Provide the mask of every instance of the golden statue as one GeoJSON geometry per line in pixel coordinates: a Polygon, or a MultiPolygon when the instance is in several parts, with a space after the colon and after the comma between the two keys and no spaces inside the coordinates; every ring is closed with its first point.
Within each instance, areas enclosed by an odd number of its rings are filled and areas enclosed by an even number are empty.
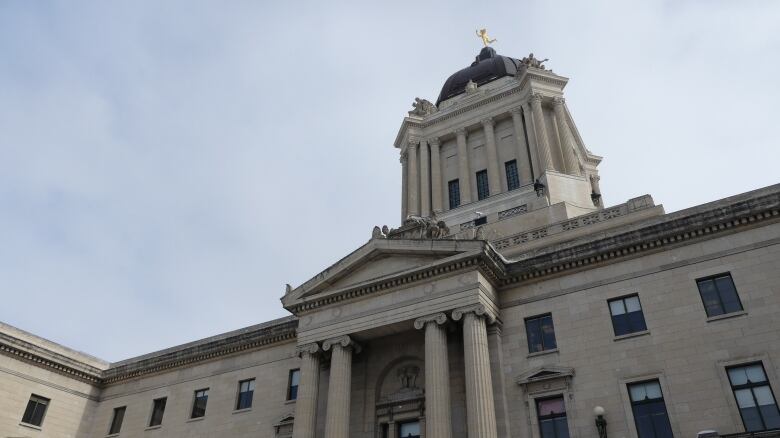
{"type": "Polygon", "coordinates": [[[485,47],[497,41],[496,39],[490,39],[487,33],[487,29],[481,29],[476,31],[477,36],[480,37],[485,47]]]}

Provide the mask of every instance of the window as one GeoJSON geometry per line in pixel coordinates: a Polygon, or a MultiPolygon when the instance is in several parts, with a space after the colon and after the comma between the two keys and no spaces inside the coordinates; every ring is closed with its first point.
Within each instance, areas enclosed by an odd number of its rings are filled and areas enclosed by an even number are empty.
{"type": "Polygon", "coordinates": [[[195,391],[192,411],[191,418],[200,418],[205,416],[207,403],[208,399],[208,388],[195,391]]]}
{"type": "Polygon", "coordinates": [[[569,438],[569,434],[564,400],[562,396],[553,398],[541,399],[536,401],[537,411],[541,438],[569,438]]]}
{"type": "Polygon", "coordinates": [[[637,295],[608,300],[615,335],[618,336],[643,331],[647,329],[640,302],[637,295]]]}
{"type": "Polygon", "coordinates": [[[706,310],[707,316],[711,317],[743,310],[742,305],[738,296],[730,273],[726,273],[711,277],[697,280],[697,285],[706,310]]]}
{"type": "Polygon", "coordinates": [[[673,436],[659,381],[655,380],[643,382],[628,385],[633,414],[639,438],[672,438],[673,436]]]}
{"type": "Polygon", "coordinates": [[[520,187],[520,183],[516,160],[512,160],[505,163],[505,170],[507,182],[507,187],[508,191],[514,190],[520,187]]]}
{"type": "Polygon", "coordinates": [[[43,421],[44,416],[50,400],[46,398],[33,394],[32,393],[29,400],[22,419],[23,423],[35,426],[41,426],[43,421]]]}
{"type": "Polygon", "coordinates": [[[251,408],[253,399],[253,394],[255,387],[255,379],[251,379],[247,380],[239,381],[239,390],[237,403],[236,410],[246,409],[251,408]]]}
{"type": "Polygon", "coordinates": [[[120,433],[121,428],[126,409],[126,407],[119,407],[114,409],[113,417],[110,425],[109,434],[116,434],[120,433]]]}
{"type": "Polygon", "coordinates": [[[289,374],[288,385],[287,400],[297,400],[298,387],[300,378],[300,372],[299,368],[294,370],[291,370],[289,374]]]}
{"type": "Polygon", "coordinates": [[[399,431],[399,438],[420,438],[421,430],[419,421],[413,421],[400,424],[399,431]]]}
{"type": "Polygon", "coordinates": [[[153,406],[152,413],[149,424],[149,427],[157,426],[161,425],[162,422],[167,400],[167,398],[162,398],[153,400],[153,406]]]}
{"type": "Polygon", "coordinates": [[[727,369],[730,382],[746,431],[751,432],[780,428],[780,413],[772,391],[770,387],[762,363],[754,363],[754,364],[738,366],[727,369]]]}
{"type": "Polygon", "coordinates": [[[487,171],[483,170],[476,173],[478,201],[489,197],[489,185],[487,171]]]}
{"type": "Polygon", "coordinates": [[[460,198],[459,181],[460,180],[456,179],[448,182],[449,204],[449,208],[452,209],[456,208],[460,206],[460,198]]]}
{"type": "Polygon", "coordinates": [[[525,321],[527,333],[529,352],[533,353],[557,348],[552,318],[550,314],[529,318],[525,321]]]}
{"type": "Polygon", "coordinates": [[[487,224],[487,217],[485,216],[481,216],[474,220],[474,226],[478,226],[487,224]]]}

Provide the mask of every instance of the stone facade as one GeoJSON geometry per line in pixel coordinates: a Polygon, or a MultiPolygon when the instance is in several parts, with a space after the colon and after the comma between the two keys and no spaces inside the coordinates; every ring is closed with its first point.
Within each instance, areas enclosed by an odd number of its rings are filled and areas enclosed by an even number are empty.
{"type": "Polygon", "coordinates": [[[780,184],[668,214],[647,195],[605,208],[598,189],[597,158],[585,148],[561,96],[567,79],[552,73],[531,56],[518,63],[518,72],[482,84],[476,76],[463,93],[434,104],[420,99],[404,121],[396,143],[402,154],[403,222],[400,228],[376,227],[367,243],[298,287],[288,287],[281,301],[292,316],[112,364],[71,350],[6,325],[0,326],[0,437],[196,437],[395,438],[407,433],[428,438],[479,437],[545,438],[540,425],[539,402],[555,397],[565,407],[564,428],[570,438],[598,438],[593,407],[603,407],[608,436],[640,438],[628,386],[638,382],[657,382],[663,395],[664,415],[674,436],[694,436],[703,429],[731,435],[746,431],[727,373],[727,367],[761,363],[773,394],[780,395],[780,253],[780,184]],[[730,274],[742,309],[708,317],[697,280],[730,274]],[[644,327],[617,335],[610,301],[632,296],[640,304],[644,327]],[[31,394],[50,400],[40,427],[22,421],[31,394]],[[474,172],[486,168],[491,196],[478,201],[474,172]],[[449,208],[447,182],[460,177],[461,206],[449,208]],[[195,391],[208,389],[205,416],[192,418],[195,391]],[[511,191],[503,163],[513,159],[517,162],[520,185],[511,191]],[[240,384],[254,378],[251,408],[240,404],[240,384]],[[167,400],[160,424],[152,424],[154,399],[167,400]],[[109,434],[115,409],[125,407],[120,432],[109,434]],[[537,335],[531,320],[547,323],[537,335]]]}

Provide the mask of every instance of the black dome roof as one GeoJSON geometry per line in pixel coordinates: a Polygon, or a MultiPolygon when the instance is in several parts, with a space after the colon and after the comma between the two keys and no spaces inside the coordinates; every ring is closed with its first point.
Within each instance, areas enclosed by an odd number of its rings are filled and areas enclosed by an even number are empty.
{"type": "Polygon", "coordinates": [[[470,80],[480,86],[505,76],[516,76],[520,60],[498,55],[492,47],[485,47],[480,52],[476,59],[470,66],[459,71],[450,76],[445,83],[437,100],[436,105],[445,100],[465,92],[466,85],[470,80]]]}

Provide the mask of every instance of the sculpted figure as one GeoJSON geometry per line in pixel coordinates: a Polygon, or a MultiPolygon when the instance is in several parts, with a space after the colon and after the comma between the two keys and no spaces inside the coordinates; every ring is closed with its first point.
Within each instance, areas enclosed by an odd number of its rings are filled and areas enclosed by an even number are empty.
{"type": "Polygon", "coordinates": [[[425,116],[435,113],[439,110],[434,104],[427,100],[417,97],[412,104],[413,110],[408,112],[410,115],[425,116]]]}
{"type": "Polygon", "coordinates": [[[481,39],[485,47],[497,41],[496,39],[490,39],[487,33],[487,29],[481,29],[476,31],[477,36],[481,39]]]}

